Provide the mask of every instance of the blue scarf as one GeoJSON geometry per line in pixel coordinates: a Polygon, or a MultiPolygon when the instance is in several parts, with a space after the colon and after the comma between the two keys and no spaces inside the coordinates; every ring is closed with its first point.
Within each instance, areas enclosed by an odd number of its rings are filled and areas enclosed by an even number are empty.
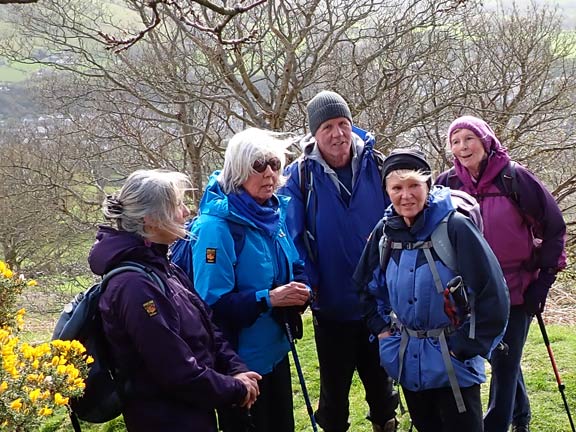
{"type": "Polygon", "coordinates": [[[262,205],[256,202],[243,188],[237,193],[230,193],[228,196],[229,203],[238,213],[246,218],[272,237],[277,233],[280,226],[280,211],[277,197],[274,195],[262,205]]]}

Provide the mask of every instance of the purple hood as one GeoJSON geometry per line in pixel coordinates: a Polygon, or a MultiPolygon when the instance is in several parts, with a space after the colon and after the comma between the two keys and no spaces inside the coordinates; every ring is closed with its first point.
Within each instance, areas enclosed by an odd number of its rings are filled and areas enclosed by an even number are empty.
{"type": "Polygon", "coordinates": [[[157,267],[167,269],[167,265],[166,255],[168,250],[168,246],[149,242],[137,234],[117,230],[111,227],[103,225],[99,227],[96,237],[96,240],[89,254],[88,261],[91,269],[94,274],[103,275],[121,262],[128,260],[153,264],[157,267]]]}

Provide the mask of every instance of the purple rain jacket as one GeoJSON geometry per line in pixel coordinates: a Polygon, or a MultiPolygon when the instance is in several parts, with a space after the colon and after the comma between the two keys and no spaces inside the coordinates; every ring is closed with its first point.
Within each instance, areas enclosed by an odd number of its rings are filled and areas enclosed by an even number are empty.
{"type": "Polygon", "coordinates": [[[121,374],[126,376],[130,388],[123,415],[128,431],[217,432],[215,408],[241,403],[247,394],[244,385],[231,376],[248,370],[212,322],[208,309],[192,288],[187,276],[167,260],[167,246],[148,242],[138,235],[101,226],[88,259],[92,272],[101,276],[123,261],[129,260],[148,265],[165,283],[166,293],[143,274],[132,272],[121,273],[111,279],[99,302],[105,333],[111,344],[112,356],[121,374]]]}
{"type": "MultiPolygon", "coordinates": [[[[468,116],[463,116],[453,121],[448,131],[448,147],[451,133],[458,128],[465,128],[473,131],[481,140],[488,156],[479,179],[475,181],[465,167],[454,157],[455,172],[462,185],[460,189],[476,197],[483,195],[478,201],[481,209],[484,227],[484,236],[497,257],[505,276],[510,294],[511,306],[524,304],[524,295],[530,284],[538,278],[541,268],[551,272],[562,270],[566,265],[564,248],[566,228],[562,213],[554,198],[538,178],[520,164],[516,165],[519,201],[523,211],[510,199],[500,193],[497,183],[500,173],[510,162],[510,157],[488,124],[479,118],[468,116]],[[535,249],[535,235],[540,243],[539,247],[535,249]],[[526,215],[534,226],[527,226],[526,215]]],[[[436,178],[436,184],[449,185],[448,170],[436,178]]]]}

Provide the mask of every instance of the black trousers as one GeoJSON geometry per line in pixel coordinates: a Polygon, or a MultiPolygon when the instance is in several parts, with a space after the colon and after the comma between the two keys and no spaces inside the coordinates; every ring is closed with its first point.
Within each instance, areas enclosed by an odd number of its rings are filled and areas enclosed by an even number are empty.
{"type": "Polygon", "coordinates": [[[412,421],[417,431],[422,432],[483,432],[482,408],[480,394],[480,384],[469,387],[461,388],[462,394],[467,411],[463,413],[458,412],[454,396],[450,387],[413,392],[403,388],[405,398],[412,421]]]}
{"type": "Polygon", "coordinates": [[[382,425],[395,416],[395,411],[398,405],[398,394],[394,391],[392,381],[380,364],[377,341],[370,342],[370,333],[362,321],[341,322],[323,319],[320,314],[315,313],[314,318],[315,339],[320,369],[320,400],[315,416],[318,423],[326,432],[343,432],[348,430],[349,404],[349,393],[354,372],[356,369],[363,384],[369,409],[368,419],[377,425],[382,425]]]}
{"type": "Polygon", "coordinates": [[[268,374],[264,375],[259,384],[260,394],[257,400],[250,410],[239,408],[222,409],[218,411],[219,426],[221,431],[228,432],[294,432],[294,425],[292,391],[290,366],[288,355],[268,374]]]}

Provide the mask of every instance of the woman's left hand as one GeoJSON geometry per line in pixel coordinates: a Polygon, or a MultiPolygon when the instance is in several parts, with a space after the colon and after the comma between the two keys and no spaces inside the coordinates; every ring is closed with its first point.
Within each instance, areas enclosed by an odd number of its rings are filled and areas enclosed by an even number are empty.
{"type": "Polygon", "coordinates": [[[310,298],[310,290],[305,284],[293,281],[289,283],[278,287],[269,292],[270,302],[273,307],[302,306],[306,304],[310,298]]]}

